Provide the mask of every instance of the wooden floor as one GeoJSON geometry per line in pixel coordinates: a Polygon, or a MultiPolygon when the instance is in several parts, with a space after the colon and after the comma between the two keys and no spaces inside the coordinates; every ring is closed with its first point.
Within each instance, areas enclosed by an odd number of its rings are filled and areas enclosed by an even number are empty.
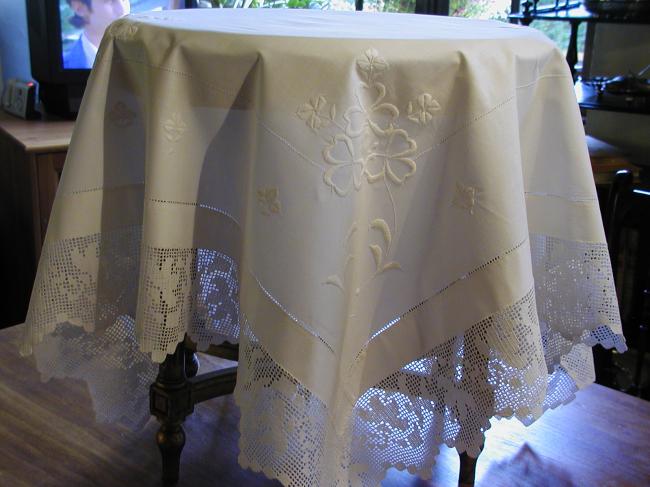
{"type": "MultiPolygon", "coordinates": [[[[157,425],[152,419],[142,431],[135,433],[114,425],[101,425],[94,422],[90,399],[83,382],[57,379],[42,384],[30,360],[18,357],[16,342],[20,331],[18,326],[0,331],[0,487],[40,486],[75,487],[158,486],[160,469],[158,452],[153,440],[157,425]]],[[[478,462],[477,486],[650,486],[650,403],[593,384],[581,392],[571,404],[549,412],[528,429],[515,421],[496,421],[487,436],[486,447],[478,462]]],[[[237,463],[237,446],[239,413],[231,397],[224,397],[199,405],[185,427],[188,439],[183,456],[180,486],[246,487],[277,486],[281,484],[240,468],[237,463]]],[[[458,473],[458,459],[455,451],[443,447],[430,482],[391,469],[382,486],[387,487],[455,486],[458,473]]]]}

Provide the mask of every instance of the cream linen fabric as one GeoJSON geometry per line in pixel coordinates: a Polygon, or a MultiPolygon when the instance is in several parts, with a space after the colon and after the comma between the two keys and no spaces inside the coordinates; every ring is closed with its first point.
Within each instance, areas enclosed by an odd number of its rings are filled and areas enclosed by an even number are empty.
{"type": "Polygon", "coordinates": [[[599,342],[625,350],[599,210],[570,73],[561,54],[541,33],[509,24],[427,16],[271,10],[193,10],[130,16],[113,24],[105,35],[90,79],[55,202],[31,302],[23,351],[35,353],[44,376],[75,376],[89,381],[99,418],[140,424],[146,417],[146,391],[157,366],[187,333],[203,348],[226,339],[242,343],[236,398],[242,410],[240,463],[291,485],[376,485],[391,465],[428,477],[438,443],[477,453],[491,416],[516,417],[529,423],[594,379],[590,346],[599,342]]]}

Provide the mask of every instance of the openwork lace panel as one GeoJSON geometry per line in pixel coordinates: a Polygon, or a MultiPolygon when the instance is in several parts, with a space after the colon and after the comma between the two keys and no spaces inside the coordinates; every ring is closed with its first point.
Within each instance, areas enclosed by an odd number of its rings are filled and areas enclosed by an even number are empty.
{"type": "MultiPolygon", "coordinates": [[[[440,443],[477,455],[491,417],[515,417],[528,425],[548,409],[571,400],[578,389],[594,380],[591,348],[595,343],[624,350],[606,246],[531,235],[531,248],[536,286],[515,303],[439,345],[370,388],[356,401],[342,432],[337,433],[326,406],[270,357],[253,333],[238,305],[238,263],[223,253],[205,249],[174,250],[145,248],[146,272],[140,276],[140,226],[133,226],[112,233],[56,242],[45,247],[28,319],[33,335],[25,337],[25,352],[32,343],[42,377],[73,377],[87,381],[99,421],[122,421],[137,427],[148,419],[148,386],[155,378],[158,366],[150,360],[150,352],[166,350],[187,332],[200,348],[226,340],[241,340],[240,363],[236,399],[244,418],[257,418],[241,423],[240,463],[292,486],[323,485],[378,485],[388,468],[397,467],[428,478],[440,443]],[[151,335],[152,325],[165,316],[164,333],[151,335]],[[140,300],[140,312],[141,325],[135,328],[136,302],[140,300]]],[[[400,326],[399,319],[386,326],[400,326]]]]}

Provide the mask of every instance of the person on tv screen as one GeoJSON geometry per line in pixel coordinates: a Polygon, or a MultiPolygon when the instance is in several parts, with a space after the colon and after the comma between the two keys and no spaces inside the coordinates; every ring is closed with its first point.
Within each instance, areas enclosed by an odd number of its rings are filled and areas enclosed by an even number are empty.
{"type": "Polygon", "coordinates": [[[66,0],[74,14],[68,21],[76,28],[83,30],[69,51],[65,52],[63,56],[63,69],[91,69],[95,58],[100,42],[107,27],[115,20],[130,13],[130,0],[66,0]]]}

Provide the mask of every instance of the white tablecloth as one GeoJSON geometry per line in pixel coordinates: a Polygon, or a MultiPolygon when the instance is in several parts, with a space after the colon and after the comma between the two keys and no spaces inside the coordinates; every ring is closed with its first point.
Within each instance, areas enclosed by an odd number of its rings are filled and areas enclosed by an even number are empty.
{"type": "Polygon", "coordinates": [[[538,31],[502,23],[426,16],[271,10],[199,10],[133,15],[113,23],[103,41],[85,95],[51,217],[30,306],[23,353],[35,352],[42,375],[77,377],[88,382],[99,418],[140,424],[147,419],[147,389],[163,359],[187,333],[201,348],[226,340],[241,342],[236,399],[241,409],[240,463],[292,486],[377,485],[391,465],[428,477],[439,443],[477,454],[491,417],[515,417],[528,424],[594,380],[591,346],[598,343],[624,351],[615,291],[579,112],[574,98],[571,75],[561,53],[538,31]]]}

